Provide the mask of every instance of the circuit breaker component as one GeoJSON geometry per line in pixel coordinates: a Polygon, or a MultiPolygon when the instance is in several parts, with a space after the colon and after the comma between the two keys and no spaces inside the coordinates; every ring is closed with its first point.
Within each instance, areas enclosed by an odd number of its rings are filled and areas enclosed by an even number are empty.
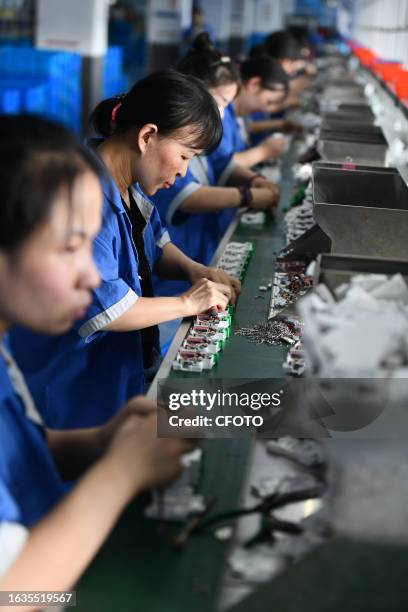
{"type": "Polygon", "coordinates": [[[262,211],[258,211],[260,212],[248,212],[241,215],[240,221],[242,225],[264,225],[266,220],[266,214],[262,211]]]}
{"type": "Polygon", "coordinates": [[[204,335],[209,337],[212,336],[215,340],[224,341],[229,337],[230,333],[230,328],[221,328],[216,325],[210,324],[212,323],[195,323],[192,325],[191,334],[194,335],[204,335]]]}
{"type": "Polygon", "coordinates": [[[296,376],[300,376],[304,374],[305,369],[306,365],[305,358],[305,354],[302,341],[300,340],[290,348],[287,355],[286,360],[283,364],[283,368],[285,372],[291,375],[296,376]]]}
{"type": "Polygon", "coordinates": [[[238,243],[240,242],[231,242],[226,245],[226,247],[224,251],[217,263],[217,267],[223,270],[229,274],[238,278],[243,279],[248,265],[254,250],[254,246],[252,242],[238,243]]]}
{"type": "Polygon", "coordinates": [[[173,369],[175,370],[191,372],[200,372],[211,369],[215,366],[218,361],[218,355],[205,352],[200,352],[183,348],[178,351],[177,358],[173,361],[173,369]]]}
{"type": "Polygon", "coordinates": [[[196,316],[195,320],[195,324],[202,325],[210,325],[217,329],[229,329],[231,326],[231,319],[230,314],[224,317],[220,317],[216,315],[208,314],[201,314],[196,316]]]}
{"type": "Polygon", "coordinates": [[[212,354],[215,354],[221,351],[223,347],[223,343],[221,342],[206,338],[207,337],[196,335],[198,336],[187,336],[183,343],[183,348],[200,352],[212,354]]]}
{"type": "Polygon", "coordinates": [[[301,259],[296,260],[286,259],[282,257],[278,257],[275,266],[275,273],[273,281],[269,314],[268,318],[271,319],[280,314],[285,308],[294,303],[312,287],[313,283],[313,277],[308,275],[306,271],[309,262],[301,259]]]}

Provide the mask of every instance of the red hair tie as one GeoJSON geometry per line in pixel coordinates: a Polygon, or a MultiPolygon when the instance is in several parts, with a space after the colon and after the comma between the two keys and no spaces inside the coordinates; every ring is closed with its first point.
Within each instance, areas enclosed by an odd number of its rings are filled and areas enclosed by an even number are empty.
{"type": "Polygon", "coordinates": [[[116,122],[117,113],[119,109],[122,105],[122,102],[118,102],[114,107],[112,110],[111,119],[111,120],[113,123],[116,122]]]}

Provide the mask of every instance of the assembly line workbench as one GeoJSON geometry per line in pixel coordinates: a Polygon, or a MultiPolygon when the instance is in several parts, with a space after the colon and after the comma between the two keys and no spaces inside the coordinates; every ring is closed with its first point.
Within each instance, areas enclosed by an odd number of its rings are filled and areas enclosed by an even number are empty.
{"type": "MultiPolygon", "coordinates": [[[[231,608],[229,612],[266,612],[272,609],[282,612],[342,612],[347,606],[348,612],[374,611],[406,612],[408,605],[406,578],[408,570],[408,539],[405,528],[407,519],[406,504],[399,506],[407,490],[405,440],[327,440],[334,462],[341,464],[343,485],[333,510],[333,523],[336,535],[281,575],[257,588],[253,594],[231,608]],[[395,520],[386,525],[387,511],[395,520]],[[368,509],[378,509],[369,520],[368,509]]],[[[77,609],[81,612],[219,612],[221,600],[225,604],[226,559],[235,541],[218,541],[211,532],[193,535],[180,553],[172,549],[168,542],[180,529],[180,524],[161,523],[144,517],[144,509],[149,498],[147,493],[133,502],[125,512],[105,544],[77,586],[77,609]]],[[[250,344],[245,337],[233,335],[236,328],[267,320],[270,292],[264,293],[266,299],[255,299],[260,287],[273,279],[275,254],[284,246],[284,226],[282,210],[288,204],[293,190],[292,167],[296,157],[296,145],[292,145],[282,163],[281,197],[277,214],[261,228],[245,227],[234,221],[223,239],[215,256],[214,262],[230,240],[254,242],[255,251],[248,268],[234,318],[231,336],[227,342],[218,365],[197,377],[228,378],[280,378],[283,374],[282,365],[287,352],[287,347],[250,344]]],[[[199,491],[206,499],[217,498],[216,513],[242,505],[256,466],[255,441],[249,438],[204,440],[203,464],[199,491]]],[[[190,322],[182,322],[149,392],[155,398],[158,380],[168,377],[194,377],[194,373],[172,372],[171,365],[190,322]]]]}
{"type": "MultiPolygon", "coordinates": [[[[159,524],[155,521],[144,517],[143,510],[146,500],[138,499],[127,510],[79,584],[77,592],[77,610],[87,612],[135,611],[152,612],[212,612],[215,608],[230,543],[217,541],[211,533],[193,536],[183,552],[173,551],[168,543],[169,537],[180,529],[180,525],[159,524]]],[[[246,338],[234,335],[235,329],[266,320],[269,311],[270,291],[263,293],[264,299],[254,298],[260,293],[258,287],[272,281],[275,255],[284,245],[283,215],[279,210],[274,218],[270,217],[263,227],[250,227],[241,225],[238,219],[234,220],[224,236],[214,257],[215,262],[229,241],[254,242],[255,250],[249,265],[235,313],[231,335],[227,342],[218,366],[203,375],[218,378],[269,378],[283,376],[282,365],[288,348],[250,344],[246,338]]],[[[238,505],[251,459],[253,440],[241,438],[208,440],[203,443],[204,452],[201,491],[204,497],[217,497],[216,511],[219,512],[238,505]]],[[[171,364],[190,323],[186,321],[181,324],[148,394],[155,398],[158,380],[171,376],[194,376],[171,371],[171,364]]],[[[291,145],[282,163],[282,176],[279,209],[287,205],[292,191],[292,166],[296,156],[296,145],[291,145]]]]}

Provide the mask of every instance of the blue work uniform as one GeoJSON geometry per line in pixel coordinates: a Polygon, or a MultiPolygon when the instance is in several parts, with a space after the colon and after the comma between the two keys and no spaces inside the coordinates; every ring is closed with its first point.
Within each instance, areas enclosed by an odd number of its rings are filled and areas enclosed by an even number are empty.
{"type": "Polygon", "coordinates": [[[225,109],[222,121],[223,125],[223,135],[220,143],[215,151],[209,155],[210,160],[226,157],[245,150],[247,147],[245,128],[242,121],[236,115],[233,103],[232,101],[225,109]]]}
{"type": "Polygon", "coordinates": [[[28,529],[52,509],[58,502],[64,493],[62,481],[48,448],[43,424],[22,376],[6,346],[3,343],[0,347],[0,552],[0,577],[3,575],[22,549],[28,535],[28,529]]]}
{"type": "MultiPolygon", "coordinates": [[[[159,212],[162,222],[167,225],[172,242],[193,260],[205,265],[209,264],[221,238],[227,226],[236,213],[236,209],[229,209],[224,211],[200,213],[191,213],[180,210],[181,205],[185,199],[203,186],[225,186],[236,165],[231,155],[212,158],[203,155],[195,157],[191,160],[185,176],[177,178],[173,186],[168,189],[161,189],[151,198],[159,212]]],[[[188,289],[189,283],[182,281],[167,281],[154,277],[154,286],[156,295],[173,295],[188,289]]]]}
{"type": "MultiPolygon", "coordinates": [[[[272,130],[269,130],[261,132],[255,134],[251,134],[250,136],[251,146],[255,146],[259,144],[268,136],[272,133],[272,130]]],[[[272,115],[262,111],[258,111],[251,114],[248,118],[248,122],[252,122],[263,121],[270,119],[272,115]]]]}
{"type": "MultiPolygon", "coordinates": [[[[50,427],[58,429],[96,426],[107,422],[130,397],[144,392],[146,375],[142,344],[142,336],[140,331],[119,332],[105,331],[105,327],[125,313],[142,294],[138,255],[132,236],[131,221],[118,189],[106,171],[101,181],[104,196],[101,228],[93,243],[93,256],[101,275],[102,282],[93,292],[93,301],[84,319],[76,323],[72,330],[59,337],[47,337],[16,327],[10,335],[12,349],[25,376],[38,408],[46,424],[50,427]]],[[[157,210],[136,185],[130,191],[146,223],[143,235],[146,259],[151,269],[162,254],[162,249],[170,240],[168,233],[162,226],[157,210]]],[[[160,356],[159,338],[157,332],[153,348],[149,376],[158,368],[160,356]]]]}
{"type": "MultiPolygon", "coordinates": [[[[267,113],[262,111],[257,111],[248,116],[246,120],[246,124],[251,122],[262,121],[272,119],[283,119],[286,114],[282,111],[272,114],[267,113]]],[[[271,129],[258,133],[250,135],[250,140],[251,146],[256,146],[261,142],[267,137],[274,133],[277,130],[271,129]]]]}
{"type": "MultiPolygon", "coordinates": [[[[216,167],[225,160],[233,158],[234,154],[244,150],[247,148],[245,133],[245,128],[241,120],[236,115],[233,103],[232,102],[225,108],[222,120],[223,126],[223,135],[219,145],[208,157],[210,165],[216,167]]],[[[219,226],[221,235],[224,234],[236,213],[233,209],[225,209],[219,212],[219,226]]]]}

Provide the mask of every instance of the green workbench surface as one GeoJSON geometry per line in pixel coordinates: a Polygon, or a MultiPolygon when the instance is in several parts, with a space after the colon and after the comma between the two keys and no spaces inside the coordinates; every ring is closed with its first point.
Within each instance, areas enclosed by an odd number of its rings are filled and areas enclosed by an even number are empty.
{"type": "MultiPolygon", "coordinates": [[[[79,584],[77,591],[77,610],[85,612],[139,611],[144,612],[212,612],[215,608],[229,544],[216,540],[212,534],[194,535],[183,552],[173,551],[168,542],[171,534],[180,529],[180,525],[159,524],[143,517],[143,500],[139,500],[129,507],[79,584]]],[[[269,309],[270,292],[259,292],[258,287],[272,281],[274,254],[284,246],[282,216],[278,214],[277,221],[270,218],[263,228],[249,228],[237,224],[229,240],[254,241],[255,253],[249,265],[233,323],[233,329],[266,320],[269,309]],[[264,297],[255,299],[256,294],[264,297]]],[[[248,439],[207,440],[203,443],[204,455],[200,491],[206,499],[217,498],[214,513],[237,506],[252,452],[252,442],[248,439]]],[[[283,347],[256,346],[232,332],[217,367],[205,375],[222,378],[264,378],[282,375],[282,366],[287,350],[283,347]]],[[[296,151],[292,146],[284,161],[280,205],[286,205],[291,194],[292,183],[290,169],[296,151]]],[[[175,354],[182,337],[179,333],[170,348],[167,359],[157,377],[181,375],[170,370],[171,354],[175,354]]],[[[150,396],[155,396],[154,384],[150,396]]]]}
{"type": "MultiPolygon", "coordinates": [[[[143,500],[139,500],[127,510],[108,540],[82,579],[77,589],[77,610],[83,612],[209,612],[215,609],[215,602],[223,571],[228,544],[217,540],[210,534],[193,536],[183,551],[179,552],[172,549],[169,543],[170,537],[180,530],[180,525],[162,524],[143,517],[143,500]]],[[[240,496],[242,478],[249,460],[250,446],[248,440],[212,440],[205,443],[203,474],[200,490],[206,499],[217,497],[216,510],[222,511],[230,508],[240,496]]]]}
{"type": "Polygon", "coordinates": [[[202,374],[171,371],[170,378],[196,378],[200,376],[212,378],[233,378],[237,379],[278,377],[282,375],[282,364],[287,353],[287,347],[272,347],[265,345],[257,345],[249,342],[247,338],[233,333],[239,328],[266,321],[270,305],[271,290],[265,291],[260,291],[259,286],[266,285],[272,281],[274,265],[274,252],[278,252],[284,245],[280,224],[269,217],[264,227],[257,229],[246,226],[238,225],[231,239],[240,242],[252,241],[255,246],[255,251],[252,257],[242,286],[242,290],[233,320],[231,335],[226,342],[225,347],[220,356],[219,363],[211,370],[204,371],[202,374]]]}

